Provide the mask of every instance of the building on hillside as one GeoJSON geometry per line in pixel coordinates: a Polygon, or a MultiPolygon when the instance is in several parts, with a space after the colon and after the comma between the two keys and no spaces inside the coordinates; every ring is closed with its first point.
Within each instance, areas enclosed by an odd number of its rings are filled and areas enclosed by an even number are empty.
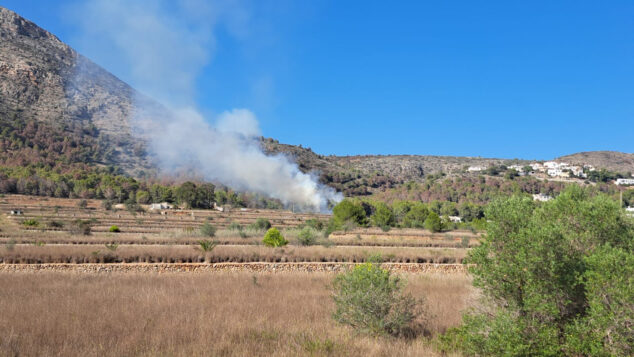
{"type": "Polygon", "coordinates": [[[634,185],[634,178],[620,178],[615,181],[616,186],[617,185],[634,185]]]}
{"type": "Polygon", "coordinates": [[[22,210],[16,209],[12,210],[10,212],[11,215],[21,215],[23,214],[22,210]]]}
{"type": "Polygon", "coordinates": [[[532,196],[534,201],[538,201],[543,202],[549,201],[553,198],[550,196],[546,195],[542,193],[538,193],[540,194],[533,194],[532,196]]]}
{"type": "Polygon", "coordinates": [[[630,216],[633,216],[634,218],[634,207],[627,207],[626,210],[626,214],[630,216]]]}
{"type": "Polygon", "coordinates": [[[547,169],[554,169],[559,168],[559,163],[552,161],[547,161],[549,162],[546,162],[542,165],[547,169]]]}
{"type": "Polygon", "coordinates": [[[173,205],[170,204],[166,202],[161,202],[163,203],[152,203],[149,208],[151,210],[158,210],[173,209],[173,205]]]}
{"type": "Polygon", "coordinates": [[[560,177],[565,178],[569,177],[569,171],[565,171],[564,169],[558,168],[552,168],[547,170],[547,174],[552,177],[560,177]]]}
{"type": "Polygon", "coordinates": [[[448,216],[449,220],[454,223],[458,223],[462,222],[462,221],[461,217],[457,216],[448,216]]]}
{"type": "Polygon", "coordinates": [[[466,170],[469,172],[478,172],[486,170],[487,168],[483,166],[471,166],[466,170]]]}
{"type": "Polygon", "coordinates": [[[530,164],[531,168],[535,171],[543,172],[544,170],[544,165],[543,165],[540,163],[535,162],[535,163],[530,164]]]}

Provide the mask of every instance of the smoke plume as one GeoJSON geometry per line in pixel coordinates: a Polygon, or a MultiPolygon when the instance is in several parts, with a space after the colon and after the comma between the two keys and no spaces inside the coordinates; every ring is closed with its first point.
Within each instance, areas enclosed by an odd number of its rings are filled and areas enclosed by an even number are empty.
{"type": "Polygon", "coordinates": [[[195,107],[196,78],[213,57],[216,40],[214,33],[220,27],[237,39],[248,34],[250,13],[247,4],[237,1],[205,1],[201,0],[149,1],[97,0],[79,4],[69,14],[78,21],[82,29],[82,37],[78,39],[82,51],[132,84],[142,92],[161,102],[168,110],[147,106],[148,101],[138,97],[134,117],[130,118],[136,132],[148,140],[150,151],[162,169],[169,172],[187,167],[194,167],[208,180],[221,183],[238,190],[262,193],[304,210],[325,211],[330,201],[339,201],[342,196],[330,188],[320,184],[313,175],[302,173],[296,164],[284,155],[265,155],[259,145],[260,129],[255,115],[248,109],[227,110],[212,118],[204,117],[195,107]]]}

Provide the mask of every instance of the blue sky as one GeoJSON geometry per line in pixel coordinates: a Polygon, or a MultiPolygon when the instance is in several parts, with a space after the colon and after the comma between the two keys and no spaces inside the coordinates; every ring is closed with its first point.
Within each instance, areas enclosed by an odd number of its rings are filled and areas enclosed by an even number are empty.
{"type": "MultiPolygon", "coordinates": [[[[211,27],[214,37],[205,43],[211,54],[195,79],[195,103],[205,113],[216,113],[234,108],[248,108],[256,114],[264,135],[292,144],[301,144],[323,154],[422,154],[547,159],[579,151],[612,150],[634,153],[634,2],[630,1],[360,1],[264,1],[242,2],[237,16],[211,27]]],[[[93,41],[77,23],[77,9],[83,1],[4,0],[0,4],[33,21],[134,86],[136,80],[114,52],[100,51],[98,38],[93,41]]]]}

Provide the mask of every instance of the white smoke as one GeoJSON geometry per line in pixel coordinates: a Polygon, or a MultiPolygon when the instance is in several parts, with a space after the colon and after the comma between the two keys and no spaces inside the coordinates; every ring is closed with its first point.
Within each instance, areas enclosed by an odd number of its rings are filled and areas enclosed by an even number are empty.
{"type": "Polygon", "coordinates": [[[259,145],[260,129],[255,115],[249,109],[234,109],[223,112],[214,118],[205,118],[195,107],[195,80],[213,55],[215,44],[214,29],[221,27],[238,38],[248,33],[249,12],[247,4],[237,1],[205,1],[201,0],[151,1],[96,0],[79,4],[69,14],[74,14],[82,28],[81,50],[107,68],[114,68],[116,73],[169,108],[166,112],[157,113],[155,108],[148,109],[143,105],[146,101],[139,99],[137,105],[138,111],[132,121],[136,130],[149,140],[151,153],[156,157],[162,169],[170,171],[193,167],[207,179],[227,185],[235,189],[262,193],[304,210],[326,211],[330,201],[339,201],[342,197],[332,189],[320,184],[313,175],[302,173],[296,164],[283,155],[268,156],[263,153],[259,145]]]}

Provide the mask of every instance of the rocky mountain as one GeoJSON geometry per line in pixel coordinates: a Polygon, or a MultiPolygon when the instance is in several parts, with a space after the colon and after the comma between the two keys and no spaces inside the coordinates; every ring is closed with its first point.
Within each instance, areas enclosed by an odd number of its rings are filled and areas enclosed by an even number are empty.
{"type": "MultiPolygon", "coordinates": [[[[2,126],[9,126],[15,121],[40,127],[53,132],[63,140],[67,138],[77,141],[76,145],[94,146],[91,163],[103,165],[116,164],[132,175],[151,166],[144,155],[139,155],[143,150],[143,144],[132,139],[129,119],[133,110],[133,97],[139,95],[131,87],[60,41],[57,37],[11,11],[0,6],[0,116],[4,121],[2,126]]],[[[47,149],[38,144],[40,150],[47,149]]]]}
{"type": "Polygon", "coordinates": [[[597,168],[604,168],[608,170],[623,173],[634,173],[634,153],[625,153],[613,151],[593,151],[589,152],[582,152],[568,155],[557,158],[556,160],[567,162],[574,164],[590,164],[597,168]]]}
{"type": "MultiPolygon", "coordinates": [[[[133,135],[131,121],[136,109],[134,105],[141,102],[146,111],[148,107],[160,111],[164,109],[62,42],[57,37],[11,11],[0,6],[0,165],[13,166],[36,165],[53,168],[76,165],[87,167],[116,165],[129,175],[136,176],[156,173],[146,153],[144,141],[133,135]]],[[[400,155],[394,156],[326,156],[315,153],[309,148],[282,144],[275,140],[262,138],[261,145],[266,153],[283,153],[294,158],[302,171],[319,173],[321,181],[348,195],[364,195],[388,189],[410,181],[423,181],[426,175],[442,173],[454,176],[469,166],[486,166],[515,163],[524,164],[528,161],[466,157],[400,155]]],[[[634,155],[612,152],[589,152],[560,157],[562,161],[586,163],[620,172],[634,171],[634,155]]]]}

